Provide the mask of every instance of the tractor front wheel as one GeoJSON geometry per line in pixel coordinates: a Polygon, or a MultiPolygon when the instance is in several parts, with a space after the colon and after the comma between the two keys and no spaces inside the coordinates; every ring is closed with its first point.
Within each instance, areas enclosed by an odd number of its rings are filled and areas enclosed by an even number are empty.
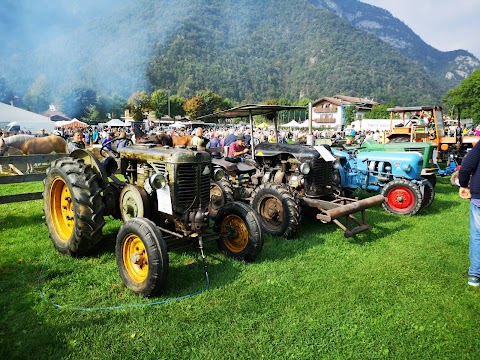
{"type": "Polygon", "coordinates": [[[394,180],[388,183],[383,189],[382,194],[387,200],[382,205],[387,212],[400,215],[414,215],[420,210],[422,203],[422,196],[419,187],[408,180],[401,179],[399,180],[394,180]]]}
{"type": "Polygon", "coordinates": [[[163,287],[165,283],[169,265],[169,261],[166,243],[162,236],[161,232],[152,221],[145,218],[131,218],[122,225],[117,235],[116,242],[116,259],[120,274],[125,286],[136,293],[147,297],[157,294],[163,287]]]}
{"type": "Polygon", "coordinates": [[[217,242],[220,250],[228,256],[232,257],[238,260],[243,260],[249,262],[254,261],[263,248],[263,241],[262,232],[258,215],[254,212],[250,206],[240,202],[232,202],[225,204],[218,212],[215,221],[215,226],[221,234],[217,242]]]}

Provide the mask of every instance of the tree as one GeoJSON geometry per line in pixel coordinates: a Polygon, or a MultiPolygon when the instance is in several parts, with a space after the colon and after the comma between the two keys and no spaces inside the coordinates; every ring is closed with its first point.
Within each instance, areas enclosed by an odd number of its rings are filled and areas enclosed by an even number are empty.
{"type": "Polygon", "coordinates": [[[12,100],[13,100],[13,93],[9,87],[7,86],[6,79],[2,77],[0,77],[0,102],[9,104],[8,103],[12,100]]]}
{"type": "Polygon", "coordinates": [[[384,105],[378,104],[380,105],[375,105],[373,106],[371,111],[366,115],[367,118],[374,119],[387,119],[390,117],[390,113],[386,110],[390,107],[393,107],[390,105],[384,105]]]}
{"type": "Polygon", "coordinates": [[[30,87],[27,92],[23,98],[23,102],[26,108],[31,111],[39,113],[48,110],[49,105],[50,101],[50,95],[47,87],[46,80],[45,76],[41,75],[42,76],[37,77],[30,87]]]}
{"type": "Polygon", "coordinates": [[[132,116],[135,121],[144,121],[144,113],[145,113],[151,110],[150,95],[144,91],[136,91],[129,97],[128,102],[128,108],[131,110],[132,116]]]}
{"type": "Polygon", "coordinates": [[[123,97],[117,94],[109,95],[102,94],[97,97],[97,108],[99,112],[99,116],[98,120],[105,120],[109,118],[119,118],[124,112],[127,107],[127,100],[123,97]]]}
{"type": "Polygon", "coordinates": [[[179,115],[179,116],[183,116],[185,115],[185,111],[183,107],[186,101],[186,99],[178,95],[174,95],[170,97],[170,112],[172,117],[179,115]]]}
{"type": "Polygon", "coordinates": [[[63,110],[69,117],[81,119],[87,117],[88,107],[92,105],[96,105],[96,92],[92,89],[87,87],[81,86],[77,86],[68,89],[64,91],[61,101],[63,110]]]}
{"type": "Polygon", "coordinates": [[[169,95],[167,91],[162,89],[157,89],[152,93],[150,97],[151,107],[152,111],[154,111],[157,118],[161,118],[164,115],[169,114],[168,104],[169,100],[169,95]]]}
{"type": "Polygon", "coordinates": [[[469,77],[465,79],[456,87],[448,91],[447,93],[442,99],[446,107],[450,108],[454,107],[460,110],[460,116],[463,118],[471,118],[475,120],[475,123],[478,123],[480,119],[480,69],[476,69],[469,77]]]}
{"type": "Polygon", "coordinates": [[[192,98],[187,100],[183,106],[183,108],[186,114],[189,118],[193,120],[202,115],[202,112],[204,105],[203,99],[199,96],[196,96],[192,98]]]}
{"type": "Polygon", "coordinates": [[[101,118],[100,113],[96,105],[89,105],[86,110],[86,112],[85,116],[81,118],[84,122],[85,121],[89,123],[93,123],[101,118]]]}
{"type": "Polygon", "coordinates": [[[202,90],[196,94],[201,98],[203,103],[203,107],[201,111],[201,115],[205,115],[224,110],[223,105],[223,98],[219,95],[210,90],[202,90]]]}

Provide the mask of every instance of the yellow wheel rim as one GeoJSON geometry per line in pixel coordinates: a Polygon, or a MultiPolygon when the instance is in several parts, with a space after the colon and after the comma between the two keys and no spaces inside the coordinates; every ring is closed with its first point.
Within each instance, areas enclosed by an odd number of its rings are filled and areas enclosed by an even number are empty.
{"type": "Polygon", "coordinates": [[[144,244],[140,238],[137,235],[132,234],[128,235],[123,244],[122,253],[123,263],[125,268],[128,275],[135,283],[139,284],[145,281],[147,277],[148,273],[148,257],[146,249],[144,244]]]}
{"type": "Polygon", "coordinates": [[[244,250],[248,243],[248,229],[244,221],[238,215],[231,214],[224,218],[221,224],[221,232],[228,232],[232,233],[231,228],[233,227],[236,231],[234,236],[224,237],[224,243],[228,250],[234,253],[238,253],[244,250]]]}
{"type": "Polygon", "coordinates": [[[70,190],[64,180],[58,177],[57,176],[52,183],[50,190],[50,212],[52,217],[52,221],[55,231],[60,239],[65,242],[69,240],[73,232],[74,226],[74,208],[70,190]]]}

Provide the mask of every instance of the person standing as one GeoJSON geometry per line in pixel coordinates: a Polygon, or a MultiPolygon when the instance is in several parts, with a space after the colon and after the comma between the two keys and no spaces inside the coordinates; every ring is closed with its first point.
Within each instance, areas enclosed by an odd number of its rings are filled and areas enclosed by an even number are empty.
{"type": "Polygon", "coordinates": [[[73,136],[72,141],[68,143],[68,145],[67,149],[69,153],[77,149],[85,149],[85,144],[83,141],[83,132],[79,130],[78,130],[74,132],[73,136]]]}
{"type": "Polygon", "coordinates": [[[468,270],[468,284],[475,287],[480,286],[480,169],[479,165],[480,161],[480,142],[478,142],[468,153],[462,162],[458,177],[460,187],[459,192],[459,196],[464,199],[470,199],[470,233],[469,250],[470,266],[468,270]]]}

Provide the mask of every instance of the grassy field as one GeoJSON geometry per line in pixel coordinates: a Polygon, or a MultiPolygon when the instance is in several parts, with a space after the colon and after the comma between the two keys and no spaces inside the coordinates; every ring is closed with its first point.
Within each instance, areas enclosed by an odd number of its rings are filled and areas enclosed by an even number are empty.
{"type": "MultiPolygon", "coordinates": [[[[372,230],[347,240],[336,226],[322,224],[309,217],[304,217],[298,238],[294,240],[266,237],[264,249],[255,263],[246,264],[228,259],[217,253],[215,244],[209,243],[206,249],[211,286],[199,295],[161,305],[151,305],[156,302],[193,293],[204,288],[206,284],[198,251],[193,249],[170,253],[171,268],[164,296],[152,299],[140,298],[125,288],[119,277],[114,254],[114,242],[119,220],[108,220],[104,231],[106,238],[100,249],[87,258],[75,259],[55,253],[42,218],[42,200],[0,206],[0,358],[5,359],[227,359],[316,359],[320,358],[417,359],[480,359],[478,336],[480,332],[480,290],[467,286],[468,248],[468,202],[459,199],[456,188],[451,187],[447,179],[439,179],[437,195],[432,206],[413,217],[401,217],[388,214],[380,208],[368,210],[368,219],[373,225],[372,230]],[[37,287],[38,276],[44,262],[42,289],[48,302],[41,295],[37,287]],[[73,308],[115,307],[119,309],[79,311],[73,308]],[[58,310],[51,303],[67,307],[58,310]]],[[[16,190],[1,186],[0,194],[16,190]]],[[[38,191],[38,184],[28,185],[38,191]]]]}

